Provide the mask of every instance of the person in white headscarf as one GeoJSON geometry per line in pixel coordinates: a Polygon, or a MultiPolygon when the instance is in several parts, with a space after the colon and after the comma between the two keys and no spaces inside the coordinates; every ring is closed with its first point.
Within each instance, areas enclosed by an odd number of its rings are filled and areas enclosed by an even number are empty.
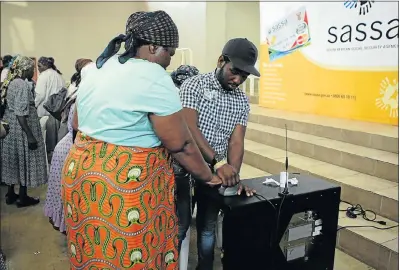
{"type": "Polygon", "coordinates": [[[3,83],[1,87],[1,103],[6,105],[3,121],[9,123],[10,127],[10,134],[3,139],[0,157],[2,166],[0,170],[2,181],[9,186],[6,196],[6,204],[10,205],[16,203],[18,207],[24,207],[38,204],[40,200],[27,195],[27,188],[39,187],[47,182],[47,177],[45,148],[38,116],[35,108],[32,85],[27,81],[33,77],[34,69],[34,61],[28,57],[18,55],[12,61],[7,79],[3,83]],[[15,193],[14,186],[20,184],[19,194],[15,193]]]}
{"type": "Polygon", "coordinates": [[[62,77],[62,73],[59,71],[55,65],[54,58],[50,57],[40,57],[38,63],[38,69],[40,73],[37,82],[35,90],[35,104],[40,121],[43,137],[43,139],[46,145],[46,151],[49,156],[50,161],[54,148],[59,140],[58,135],[58,130],[61,124],[53,117],[50,114],[43,106],[48,100],[51,95],[58,93],[61,89],[65,87],[65,82],[62,77]]]}

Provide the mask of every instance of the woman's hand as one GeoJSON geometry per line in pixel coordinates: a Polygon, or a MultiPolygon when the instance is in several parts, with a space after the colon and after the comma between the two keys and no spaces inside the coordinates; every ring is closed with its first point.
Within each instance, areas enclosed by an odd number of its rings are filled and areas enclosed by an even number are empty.
{"type": "Polygon", "coordinates": [[[6,137],[6,136],[9,132],[10,128],[8,124],[3,122],[0,122],[0,139],[2,139],[6,137]]]}
{"type": "Polygon", "coordinates": [[[38,144],[36,139],[34,138],[36,137],[30,136],[26,139],[28,139],[28,146],[29,150],[36,150],[38,148],[38,144]]]}
{"type": "Polygon", "coordinates": [[[212,186],[212,187],[217,186],[222,184],[222,180],[216,175],[213,175],[212,179],[211,180],[211,181],[206,182],[207,185],[212,186]]]}

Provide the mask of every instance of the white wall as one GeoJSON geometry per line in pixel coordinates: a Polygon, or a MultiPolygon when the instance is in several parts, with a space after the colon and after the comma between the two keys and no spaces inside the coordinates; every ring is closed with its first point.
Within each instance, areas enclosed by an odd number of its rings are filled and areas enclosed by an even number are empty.
{"type": "MultiPolygon", "coordinates": [[[[194,64],[203,72],[210,71],[215,68],[217,60],[223,46],[230,37],[247,37],[258,46],[260,29],[259,16],[259,2],[253,2],[102,2],[1,2],[1,55],[18,53],[33,57],[48,56],[54,57],[58,68],[63,72],[66,79],[70,78],[74,71],[74,64],[77,58],[89,58],[95,60],[111,39],[120,33],[124,33],[126,20],[132,12],[143,10],[164,10],[169,13],[178,26],[180,34],[180,47],[190,47],[194,53],[194,64]]],[[[172,65],[177,65],[180,59],[174,59],[172,65]]]]}

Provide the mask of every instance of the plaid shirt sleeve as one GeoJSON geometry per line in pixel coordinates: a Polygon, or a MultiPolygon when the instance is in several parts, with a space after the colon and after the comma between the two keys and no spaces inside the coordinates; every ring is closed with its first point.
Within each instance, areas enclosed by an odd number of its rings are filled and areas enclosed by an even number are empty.
{"type": "Polygon", "coordinates": [[[200,81],[197,76],[188,79],[182,84],[179,92],[181,101],[183,108],[188,108],[193,109],[197,111],[199,110],[199,101],[203,91],[201,88],[200,81]]]}
{"type": "Polygon", "coordinates": [[[239,119],[238,118],[238,122],[237,124],[247,127],[248,117],[249,117],[250,107],[249,102],[247,96],[246,98],[247,102],[246,103],[244,110],[243,110],[241,115],[239,119]]]}

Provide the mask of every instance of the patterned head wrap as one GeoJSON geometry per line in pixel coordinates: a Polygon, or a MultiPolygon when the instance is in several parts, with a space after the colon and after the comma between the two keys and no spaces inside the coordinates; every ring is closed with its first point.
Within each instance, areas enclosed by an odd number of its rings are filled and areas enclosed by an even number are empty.
{"type": "Polygon", "coordinates": [[[40,57],[38,61],[41,64],[49,68],[51,68],[54,64],[54,58],[50,57],[40,57]]]}
{"type": "Polygon", "coordinates": [[[177,70],[176,70],[171,73],[171,77],[173,81],[178,88],[182,85],[185,80],[191,77],[195,76],[199,74],[199,70],[194,66],[186,65],[183,65],[179,66],[177,70]]]}
{"type": "Polygon", "coordinates": [[[81,81],[82,75],[81,73],[83,68],[90,63],[92,63],[92,60],[88,59],[86,59],[80,58],[82,59],[78,59],[75,64],[76,73],[72,76],[75,77],[75,83],[76,87],[78,87],[81,81]]]}
{"type": "Polygon", "coordinates": [[[28,70],[34,67],[34,61],[30,58],[25,56],[17,55],[11,61],[9,65],[10,69],[10,70],[6,79],[3,83],[1,87],[1,105],[5,104],[6,95],[8,87],[11,81],[15,79],[15,78],[22,77],[23,73],[28,70]]]}
{"type": "Polygon", "coordinates": [[[119,62],[123,64],[129,59],[135,57],[136,53],[141,41],[147,42],[156,45],[166,47],[171,47],[175,48],[179,47],[179,35],[177,27],[170,16],[164,11],[145,12],[141,11],[132,14],[128,19],[126,25],[126,35],[120,35],[112,40],[108,45],[104,51],[99,57],[96,62],[97,67],[101,68],[104,63],[111,57],[117,53],[120,49],[122,42],[125,42],[125,52],[119,56],[119,62]]]}
{"type": "Polygon", "coordinates": [[[54,58],[50,57],[40,57],[38,61],[41,65],[45,66],[54,70],[61,75],[63,74],[57,69],[57,67],[55,66],[55,62],[54,58]]]}
{"type": "Polygon", "coordinates": [[[75,66],[76,72],[81,72],[81,71],[83,68],[84,67],[88,64],[94,61],[91,61],[93,60],[81,58],[76,61],[75,66]]]}
{"type": "Polygon", "coordinates": [[[5,55],[2,60],[4,68],[8,68],[13,58],[11,55],[5,55]]]}

